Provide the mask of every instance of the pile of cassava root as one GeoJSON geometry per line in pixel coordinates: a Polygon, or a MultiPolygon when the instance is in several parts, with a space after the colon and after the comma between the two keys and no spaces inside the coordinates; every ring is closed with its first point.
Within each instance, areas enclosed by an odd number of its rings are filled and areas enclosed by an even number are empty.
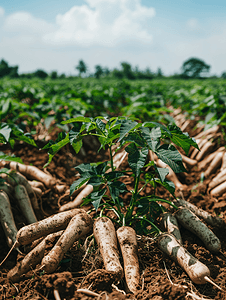
{"type": "MultiPolygon", "coordinates": [[[[94,220],[86,209],[79,208],[83,201],[94,189],[91,185],[85,184],[72,195],[72,200],[63,205],[59,205],[59,212],[44,219],[40,207],[39,200],[45,188],[51,189],[59,194],[59,199],[66,199],[69,194],[67,187],[50,175],[35,167],[2,160],[0,164],[0,168],[7,168],[11,170],[0,175],[5,181],[0,183],[0,213],[1,223],[4,230],[9,248],[21,252],[21,246],[30,245],[31,250],[8,272],[7,277],[10,282],[17,282],[23,279],[24,275],[32,269],[34,272],[41,270],[48,274],[55,272],[64,256],[73,245],[77,241],[93,234],[101,254],[106,272],[113,274],[115,285],[125,277],[125,292],[136,294],[142,288],[141,273],[137,248],[137,235],[133,228],[126,226],[120,227],[116,230],[114,225],[108,217],[99,217],[94,220]],[[18,230],[15,223],[10,203],[12,199],[16,200],[28,223],[18,230]],[[52,249],[46,254],[46,246],[50,240],[53,245],[52,249]],[[123,265],[120,261],[121,255],[123,259],[123,265]]],[[[211,279],[211,274],[209,268],[188,252],[183,245],[183,237],[180,233],[179,226],[182,226],[198,236],[211,253],[221,253],[221,243],[217,236],[207,226],[225,228],[225,222],[221,218],[208,213],[185,200],[177,198],[174,202],[178,209],[171,209],[161,215],[160,224],[162,231],[155,240],[158,247],[185,270],[192,282],[196,284],[204,284],[208,281],[222,291],[211,279]]],[[[184,165],[188,171],[194,169],[203,173],[205,179],[216,173],[208,184],[207,192],[214,197],[223,195],[226,191],[226,150],[222,141],[222,135],[220,126],[216,126],[206,131],[201,130],[195,137],[200,151],[194,148],[190,149],[189,155],[181,154],[184,165]]],[[[149,159],[155,161],[158,167],[169,167],[168,179],[175,183],[176,191],[180,191],[183,199],[183,192],[187,189],[187,185],[182,184],[172,169],[150,152],[149,159]]],[[[175,119],[178,126],[185,132],[189,126],[194,126],[193,120],[187,120],[175,111],[175,119]]],[[[124,150],[115,157],[114,165],[118,167],[127,158],[124,150]]],[[[95,296],[92,290],[80,289],[79,291],[95,296]]]]}

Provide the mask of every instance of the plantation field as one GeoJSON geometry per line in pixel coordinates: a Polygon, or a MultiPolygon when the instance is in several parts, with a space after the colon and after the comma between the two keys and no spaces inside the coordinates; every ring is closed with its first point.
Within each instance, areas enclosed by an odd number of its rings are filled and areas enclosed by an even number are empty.
{"type": "MultiPolygon", "coordinates": [[[[62,228],[55,224],[51,232],[45,232],[24,244],[19,244],[19,252],[15,249],[0,267],[0,299],[156,299],[226,299],[225,285],[226,271],[226,240],[225,236],[226,220],[226,152],[225,148],[226,104],[226,80],[220,79],[193,80],[161,79],[133,81],[108,79],[74,78],[50,80],[25,79],[0,79],[0,176],[0,200],[3,201],[2,194],[7,193],[16,227],[21,230],[33,221],[28,220],[16,195],[16,190],[20,184],[18,174],[26,178],[31,189],[29,194],[37,222],[63,212],[68,212],[79,207],[83,209],[79,225],[88,217],[84,233],[69,221],[62,228]],[[114,238],[107,242],[108,230],[103,235],[103,247],[97,236],[97,220],[112,220],[113,231],[127,226],[134,229],[137,244],[128,260],[124,258],[123,247],[118,236],[115,247],[124,275],[116,272],[106,261],[114,262],[113,255],[108,260],[103,252],[113,245],[114,238]],[[159,238],[168,229],[162,219],[167,212],[177,219],[182,241],[171,249],[168,242],[166,251],[161,250],[159,238]],[[197,225],[186,226],[179,217],[181,204],[193,211],[193,219],[198,216],[206,230],[210,229],[207,240],[196,232],[197,225]],[[136,252],[139,268],[137,278],[131,283],[127,277],[126,264],[134,258],[136,252]],[[209,268],[204,275],[195,275],[188,270],[197,260],[209,268]],[[25,272],[20,271],[28,256],[42,242],[45,246],[34,255],[25,272]],[[65,251],[60,255],[55,248],[59,244],[65,251]],[[58,236],[48,238],[48,234],[61,230],[58,236]],[[44,173],[29,171],[29,167],[36,167],[44,173]],[[189,252],[189,258],[182,255],[183,249],[189,252]],[[48,267],[48,259],[53,259],[52,266],[48,267]],[[72,234],[66,242],[66,234],[72,234]]],[[[4,212],[0,207],[1,224],[0,231],[0,262],[5,257],[18,236],[12,235],[5,225],[4,212]]],[[[126,237],[123,244],[129,241],[126,237]]]]}

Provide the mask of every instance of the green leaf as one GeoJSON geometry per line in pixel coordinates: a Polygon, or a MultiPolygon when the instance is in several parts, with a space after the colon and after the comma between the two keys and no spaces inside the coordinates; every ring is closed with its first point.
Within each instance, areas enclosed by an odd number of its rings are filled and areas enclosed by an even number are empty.
{"type": "Polygon", "coordinates": [[[127,120],[122,120],[122,122],[120,128],[120,137],[118,141],[119,142],[128,134],[130,130],[134,129],[138,124],[137,122],[129,120],[125,119],[127,120]]]}
{"type": "Polygon", "coordinates": [[[105,179],[106,177],[107,181],[111,181],[115,179],[117,179],[125,175],[123,174],[125,173],[118,171],[113,171],[115,172],[111,172],[105,173],[105,179]]]}
{"type": "Polygon", "coordinates": [[[104,183],[104,182],[103,178],[99,175],[100,176],[93,176],[89,179],[88,184],[92,185],[93,186],[99,186],[104,183]]]}
{"type": "MultiPolygon", "coordinates": [[[[11,170],[10,169],[6,168],[1,168],[0,170],[0,174],[3,173],[7,173],[11,170]]],[[[2,179],[1,177],[0,179],[2,179]]]]}
{"type": "Polygon", "coordinates": [[[2,112],[1,112],[4,117],[9,111],[11,107],[11,100],[9,99],[7,99],[3,105],[2,108],[2,112]]]}
{"type": "Polygon", "coordinates": [[[158,179],[154,180],[165,188],[173,195],[174,195],[175,190],[175,186],[173,182],[171,181],[167,181],[169,180],[162,181],[158,179]]]}
{"type": "Polygon", "coordinates": [[[113,182],[110,182],[108,185],[112,199],[114,202],[115,203],[117,197],[118,199],[119,195],[125,192],[128,192],[126,185],[123,182],[117,181],[113,182]]]}
{"type": "Polygon", "coordinates": [[[143,127],[160,127],[160,128],[162,131],[163,132],[169,137],[171,137],[171,133],[165,125],[155,122],[145,122],[144,124],[143,122],[143,127]]]}
{"type": "Polygon", "coordinates": [[[141,171],[145,164],[148,152],[148,148],[143,148],[140,150],[138,150],[137,145],[136,147],[135,143],[132,143],[126,147],[125,150],[129,153],[128,158],[128,162],[134,174],[138,177],[141,171]]]}
{"type": "Polygon", "coordinates": [[[51,122],[56,118],[53,116],[49,116],[45,118],[44,122],[46,129],[49,129],[51,122]]]}
{"type": "Polygon", "coordinates": [[[74,191],[81,187],[86,181],[87,183],[87,180],[91,177],[87,176],[87,179],[84,175],[82,178],[80,178],[73,182],[71,186],[70,187],[70,195],[72,195],[74,191]]]}
{"type": "Polygon", "coordinates": [[[92,203],[94,207],[96,210],[97,211],[100,205],[101,200],[104,195],[106,191],[106,188],[105,188],[101,190],[96,192],[92,192],[90,195],[90,197],[92,201],[92,203]]]}
{"type": "Polygon", "coordinates": [[[143,137],[146,141],[150,149],[155,152],[160,143],[161,131],[159,127],[157,128],[152,128],[151,132],[149,129],[150,128],[142,127],[140,129],[143,137]]]}
{"type": "Polygon", "coordinates": [[[22,162],[21,158],[13,156],[12,156],[5,154],[4,155],[0,155],[0,160],[11,161],[18,162],[23,164],[23,160],[22,162]]]}
{"type": "MultiPolygon", "coordinates": [[[[162,212],[161,205],[156,202],[160,200],[158,198],[154,198],[142,197],[138,202],[138,206],[137,215],[140,216],[144,216],[149,220],[153,223],[162,212]]],[[[146,227],[148,225],[147,223],[146,227]]]]}
{"type": "Polygon", "coordinates": [[[75,124],[71,130],[69,132],[69,138],[71,145],[75,139],[76,140],[79,134],[80,134],[81,126],[82,128],[82,123],[75,123],[75,124]]]}
{"type": "Polygon", "coordinates": [[[6,124],[4,124],[0,130],[0,135],[2,135],[4,139],[3,141],[5,140],[7,143],[9,140],[12,129],[6,124]]]}
{"type": "Polygon", "coordinates": [[[96,174],[101,175],[103,175],[105,173],[108,163],[108,161],[104,161],[106,162],[101,163],[103,162],[99,163],[95,163],[93,166],[95,169],[96,174]]]}
{"type": "Polygon", "coordinates": [[[79,136],[81,132],[82,124],[83,123],[75,123],[74,127],[69,131],[69,139],[70,143],[77,154],[79,152],[82,147],[83,143],[82,138],[83,137],[79,136]]]}
{"type": "Polygon", "coordinates": [[[13,128],[11,134],[10,138],[26,142],[26,143],[31,145],[37,147],[36,143],[35,142],[30,136],[26,136],[26,134],[24,134],[24,132],[15,128],[13,128]]]}
{"type": "Polygon", "coordinates": [[[76,140],[78,141],[73,141],[72,146],[76,153],[77,155],[81,149],[83,145],[83,143],[82,138],[80,139],[76,140]]]}
{"type": "Polygon", "coordinates": [[[180,128],[175,125],[169,125],[168,127],[172,135],[171,137],[171,141],[176,145],[180,147],[185,151],[185,152],[187,156],[191,145],[198,149],[200,148],[198,146],[194,139],[190,138],[188,134],[189,133],[183,133],[180,128]]]}
{"type": "Polygon", "coordinates": [[[90,164],[88,163],[80,164],[80,165],[75,167],[75,168],[82,176],[85,172],[85,174],[89,174],[90,177],[97,175],[103,175],[105,172],[108,162],[107,161],[103,163],[102,162],[98,163],[94,163],[90,164]]]}
{"type": "Polygon", "coordinates": [[[75,122],[87,122],[85,123],[93,121],[92,120],[91,118],[83,117],[84,116],[79,116],[79,117],[68,119],[70,120],[62,121],[61,124],[67,124],[75,122]]]}
{"type": "Polygon", "coordinates": [[[102,120],[98,119],[96,119],[96,125],[98,129],[102,132],[105,132],[106,125],[102,120]]]}
{"type": "Polygon", "coordinates": [[[137,146],[144,147],[145,145],[145,140],[141,137],[143,136],[140,136],[139,132],[130,132],[126,138],[125,136],[124,142],[134,142],[137,146]]]}
{"type": "Polygon", "coordinates": [[[82,163],[84,164],[80,164],[80,165],[75,167],[75,168],[80,174],[84,174],[85,173],[90,174],[90,176],[95,175],[95,172],[93,166],[89,163],[82,163]]]}
{"type": "Polygon", "coordinates": [[[48,152],[49,158],[48,162],[45,164],[44,168],[47,167],[52,160],[52,159],[57,152],[63,147],[67,144],[69,143],[69,134],[67,134],[66,137],[61,140],[55,144],[52,144],[49,148],[48,152]]]}
{"type": "Polygon", "coordinates": [[[160,168],[156,167],[156,169],[161,181],[164,182],[166,175],[170,174],[169,173],[169,169],[167,168],[160,168]]]}
{"type": "MultiPolygon", "coordinates": [[[[3,185],[6,180],[0,177],[0,186],[2,183],[3,185]]],[[[1,186],[0,188],[1,190],[1,186]]]]}
{"type": "Polygon", "coordinates": [[[155,153],[156,153],[159,159],[160,159],[172,168],[172,170],[176,173],[182,172],[186,172],[186,170],[183,165],[181,156],[177,149],[172,145],[170,145],[164,144],[160,146],[155,153]]]}
{"type": "Polygon", "coordinates": [[[120,134],[118,134],[120,133],[116,134],[112,131],[110,131],[107,137],[105,137],[103,136],[98,138],[101,144],[101,148],[99,149],[104,148],[105,150],[105,146],[108,145],[109,145],[110,148],[110,146],[115,140],[119,138],[120,134]]]}

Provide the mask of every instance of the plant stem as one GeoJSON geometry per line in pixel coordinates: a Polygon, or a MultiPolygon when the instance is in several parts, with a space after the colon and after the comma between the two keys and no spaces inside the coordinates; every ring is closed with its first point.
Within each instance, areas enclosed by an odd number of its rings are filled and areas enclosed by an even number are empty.
{"type": "Polygon", "coordinates": [[[131,219],[134,207],[137,199],[138,193],[138,187],[140,178],[140,174],[136,177],[135,178],[135,183],[134,192],[132,194],[131,200],[125,216],[125,222],[131,219]]]}
{"type": "MultiPolygon", "coordinates": [[[[160,199],[156,199],[154,200],[153,198],[153,201],[151,199],[150,201],[154,202],[160,201],[163,202],[167,203],[173,207],[173,208],[178,209],[178,207],[171,202],[171,201],[159,198],[160,199]]],[[[147,196],[144,198],[149,198],[152,196],[147,196]]]]}
{"type": "Polygon", "coordinates": [[[113,158],[112,152],[111,145],[109,145],[110,154],[110,158],[111,166],[112,171],[114,171],[113,158]]]}
{"type": "Polygon", "coordinates": [[[138,187],[140,179],[140,174],[136,177],[135,181],[135,185],[134,192],[132,199],[133,197],[133,204],[137,199],[138,191],[138,187]]]}
{"type": "Polygon", "coordinates": [[[140,189],[138,192],[139,195],[140,193],[149,182],[146,182],[140,189]]]}
{"type": "Polygon", "coordinates": [[[143,220],[144,220],[151,224],[155,229],[158,233],[158,234],[163,233],[161,231],[154,223],[147,219],[142,217],[136,217],[137,220],[137,218],[143,220]]]}

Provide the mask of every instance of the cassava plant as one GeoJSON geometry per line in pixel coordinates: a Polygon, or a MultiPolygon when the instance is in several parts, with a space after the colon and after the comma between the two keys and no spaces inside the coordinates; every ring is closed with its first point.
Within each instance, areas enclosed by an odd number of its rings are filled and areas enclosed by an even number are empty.
{"type": "Polygon", "coordinates": [[[110,119],[102,117],[91,118],[83,117],[78,117],[61,122],[64,124],[72,124],[73,126],[69,133],[60,133],[56,142],[52,141],[43,148],[48,149],[49,157],[48,165],[51,161],[53,157],[62,147],[68,143],[72,145],[77,154],[83,145],[83,138],[88,135],[96,136],[100,143],[100,150],[109,148],[109,161],[105,161],[96,163],[84,163],[74,168],[80,173],[80,178],[73,183],[70,188],[71,194],[85,183],[93,186],[93,192],[84,200],[84,204],[91,202],[96,210],[101,207],[101,216],[104,209],[113,210],[117,217],[117,222],[121,225],[130,225],[135,222],[138,231],[146,231],[147,225],[151,224],[155,231],[159,232],[158,228],[154,225],[154,221],[164,209],[159,202],[166,202],[172,205],[171,201],[166,200],[159,197],[154,194],[150,195],[140,196],[141,192],[147,184],[151,184],[155,189],[158,184],[163,186],[174,196],[175,187],[173,183],[167,180],[166,176],[170,171],[166,168],[158,168],[154,161],[148,161],[148,154],[150,150],[160,159],[170,167],[176,173],[186,171],[182,162],[182,157],[174,145],[181,147],[187,154],[191,145],[198,148],[196,142],[176,126],[172,125],[165,126],[155,122],[149,122],[141,123],[129,117],[114,117],[110,119]],[[118,170],[114,167],[113,160],[118,151],[126,151],[128,155],[129,170],[118,170]],[[124,175],[133,177],[134,185],[133,190],[128,191],[126,185],[121,180],[124,175]],[[131,192],[131,197],[129,206],[125,209],[121,195],[126,192],[131,192]]]}

